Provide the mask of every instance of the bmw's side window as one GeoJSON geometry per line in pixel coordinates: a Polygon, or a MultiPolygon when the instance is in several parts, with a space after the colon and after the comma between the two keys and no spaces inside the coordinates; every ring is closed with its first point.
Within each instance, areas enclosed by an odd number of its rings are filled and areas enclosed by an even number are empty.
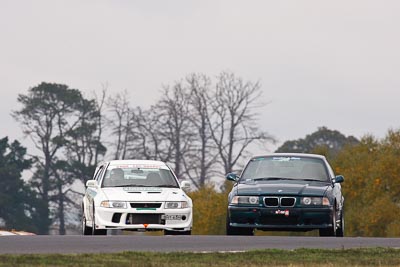
{"type": "Polygon", "coordinates": [[[333,170],[329,164],[327,164],[328,169],[329,173],[329,174],[332,180],[335,176],[333,170]]]}

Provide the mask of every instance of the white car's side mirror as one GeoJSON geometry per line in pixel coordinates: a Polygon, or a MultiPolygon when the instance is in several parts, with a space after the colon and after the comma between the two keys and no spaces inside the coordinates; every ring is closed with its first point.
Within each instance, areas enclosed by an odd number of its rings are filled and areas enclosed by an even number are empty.
{"type": "Polygon", "coordinates": [[[182,181],[181,183],[181,187],[183,190],[187,190],[191,188],[190,187],[193,185],[188,181],[182,181]]]}
{"type": "Polygon", "coordinates": [[[188,181],[182,181],[181,184],[181,188],[185,190],[190,189],[191,185],[192,184],[188,181]]]}
{"type": "Polygon", "coordinates": [[[95,180],[88,180],[86,183],[86,187],[88,187],[97,188],[98,186],[97,181],[95,180]]]}

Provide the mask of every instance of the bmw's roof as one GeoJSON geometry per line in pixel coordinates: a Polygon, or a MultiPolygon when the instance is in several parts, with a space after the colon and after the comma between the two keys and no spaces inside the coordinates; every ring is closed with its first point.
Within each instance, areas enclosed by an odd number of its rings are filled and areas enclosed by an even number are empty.
{"type": "Polygon", "coordinates": [[[309,157],[313,158],[326,159],[325,156],[316,154],[304,153],[269,153],[271,154],[266,154],[254,156],[250,159],[258,158],[267,157],[279,156],[280,157],[309,157]]]}

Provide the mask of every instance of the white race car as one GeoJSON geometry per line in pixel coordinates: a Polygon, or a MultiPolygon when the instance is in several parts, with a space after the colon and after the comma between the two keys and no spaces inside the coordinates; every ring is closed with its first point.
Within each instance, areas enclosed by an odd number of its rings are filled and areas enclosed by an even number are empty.
{"type": "Polygon", "coordinates": [[[159,161],[137,160],[115,160],[100,164],[96,169],[93,179],[86,182],[86,192],[82,202],[82,231],[84,235],[106,235],[108,230],[117,229],[141,231],[164,230],[165,235],[172,235],[177,234],[190,235],[192,227],[192,201],[183,190],[190,187],[190,182],[184,181],[180,184],[171,169],[164,163],[159,161]]]}

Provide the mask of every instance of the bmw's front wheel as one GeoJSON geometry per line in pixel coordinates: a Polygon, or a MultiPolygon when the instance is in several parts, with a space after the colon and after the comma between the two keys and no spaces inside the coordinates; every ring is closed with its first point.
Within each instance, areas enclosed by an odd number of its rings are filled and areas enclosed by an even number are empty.
{"type": "Polygon", "coordinates": [[[253,236],[254,234],[254,230],[253,228],[235,227],[231,226],[230,223],[229,215],[227,215],[226,222],[226,234],[229,235],[238,235],[249,236],[253,236]]]}
{"type": "Polygon", "coordinates": [[[338,225],[338,227],[336,231],[336,236],[339,237],[344,237],[345,225],[344,214],[344,210],[342,209],[339,222],[338,225]]]}
{"type": "Polygon", "coordinates": [[[334,208],[332,212],[331,225],[333,226],[323,229],[319,229],[319,235],[322,236],[336,236],[337,234],[337,230],[336,213],[336,208],[334,208]]]}

